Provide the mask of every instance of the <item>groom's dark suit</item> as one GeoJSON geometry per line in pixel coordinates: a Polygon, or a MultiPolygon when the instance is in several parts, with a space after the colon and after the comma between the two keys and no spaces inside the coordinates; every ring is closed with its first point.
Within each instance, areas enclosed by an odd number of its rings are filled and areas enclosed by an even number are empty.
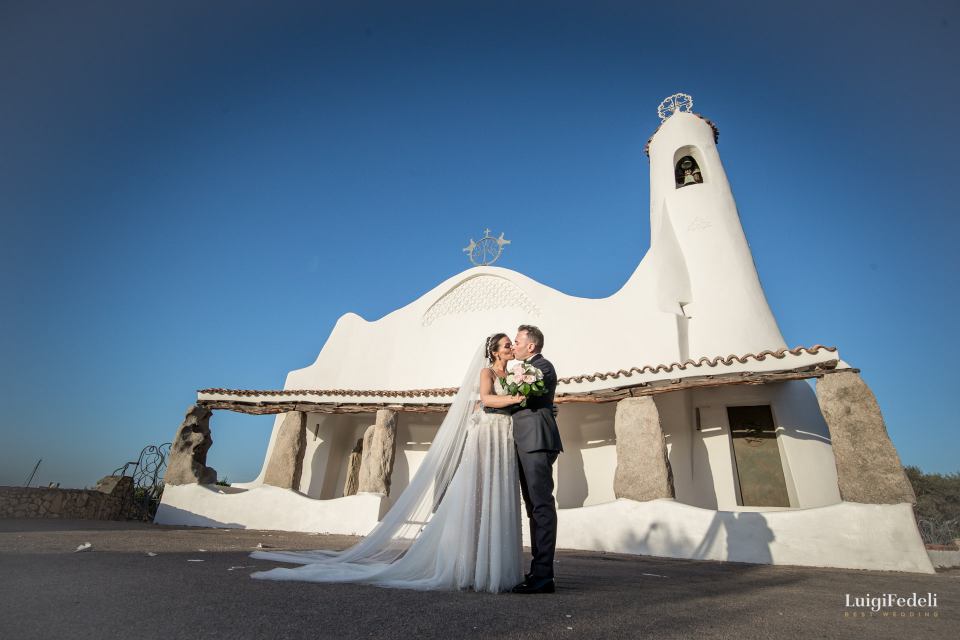
{"type": "Polygon", "coordinates": [[[530,573],[536,578],[552,578],[557,527],[557,517],[553,491],[552,465],[563,448],[554,413],[554,398],[557,382],[557,376],[553,365],[540,354],[536,354],[526,361],[543,372],[546,391],[545,395],[528,398],[526,407],[520,408],[513,413],[513,433],[518,456],[521,490],[529,523],[533,558],[530,573]]]}

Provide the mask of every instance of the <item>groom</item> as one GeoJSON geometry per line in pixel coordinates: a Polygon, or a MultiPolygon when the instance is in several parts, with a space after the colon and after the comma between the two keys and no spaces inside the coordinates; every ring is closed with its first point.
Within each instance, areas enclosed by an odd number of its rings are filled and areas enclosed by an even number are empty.
{"type": "Polygon", "coordinates": [[[521,324],[514,342],[515,357],[539,369],[544,375],[545,395],[528,398],[526,405],[513,412],[513,427],[515,444],[517,451],[521,491],[528,518],[533,559],[530,570],[524,581],[513,588],[513,594],[554,593],[553,569],[557,524],[552,467],[563,447],[554,413],[554,400],[557,378],[553,365],[540,354],[545,340],[542,332],[535,326],[521,324]]]}

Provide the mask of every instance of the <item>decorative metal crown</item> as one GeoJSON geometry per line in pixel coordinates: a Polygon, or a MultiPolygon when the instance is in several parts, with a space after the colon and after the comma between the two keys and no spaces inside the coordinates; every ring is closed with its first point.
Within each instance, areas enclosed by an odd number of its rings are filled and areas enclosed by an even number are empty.
{"type": "Polygon", "coordinates": [[[676,93],[663,100],[658,107],[658,115],[662,121],[679,112],[692,112],[693,100],[689,94],[681,93],[676,93]]]}

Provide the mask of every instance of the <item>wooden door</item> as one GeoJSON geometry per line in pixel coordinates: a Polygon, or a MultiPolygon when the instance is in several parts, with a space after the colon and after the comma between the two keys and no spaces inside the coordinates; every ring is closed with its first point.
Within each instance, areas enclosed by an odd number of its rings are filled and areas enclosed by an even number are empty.
{"type": "Polygon", "coordinates": [[[771,506],[790,507],[774,419],[769,405],[754,406],[727,407],[728,417],[741,499],[740,504],[746,506],[771,506]]]}

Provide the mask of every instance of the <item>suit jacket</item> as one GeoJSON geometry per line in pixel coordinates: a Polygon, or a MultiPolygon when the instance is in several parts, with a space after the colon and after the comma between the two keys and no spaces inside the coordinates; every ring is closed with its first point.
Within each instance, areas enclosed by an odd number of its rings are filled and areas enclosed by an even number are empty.
{"type": "Polygon", "coordinates": [[[564,451],[554,413],[554,399],[557,382],[557,374],[552,364],[539,353],[526,361],[543,372],[546,391],[545,395],[528,398],[526,407],[518,408],[513,414],[513,426],[514,438],[518,451],[524,452],[541,451],[564,451]]]}

